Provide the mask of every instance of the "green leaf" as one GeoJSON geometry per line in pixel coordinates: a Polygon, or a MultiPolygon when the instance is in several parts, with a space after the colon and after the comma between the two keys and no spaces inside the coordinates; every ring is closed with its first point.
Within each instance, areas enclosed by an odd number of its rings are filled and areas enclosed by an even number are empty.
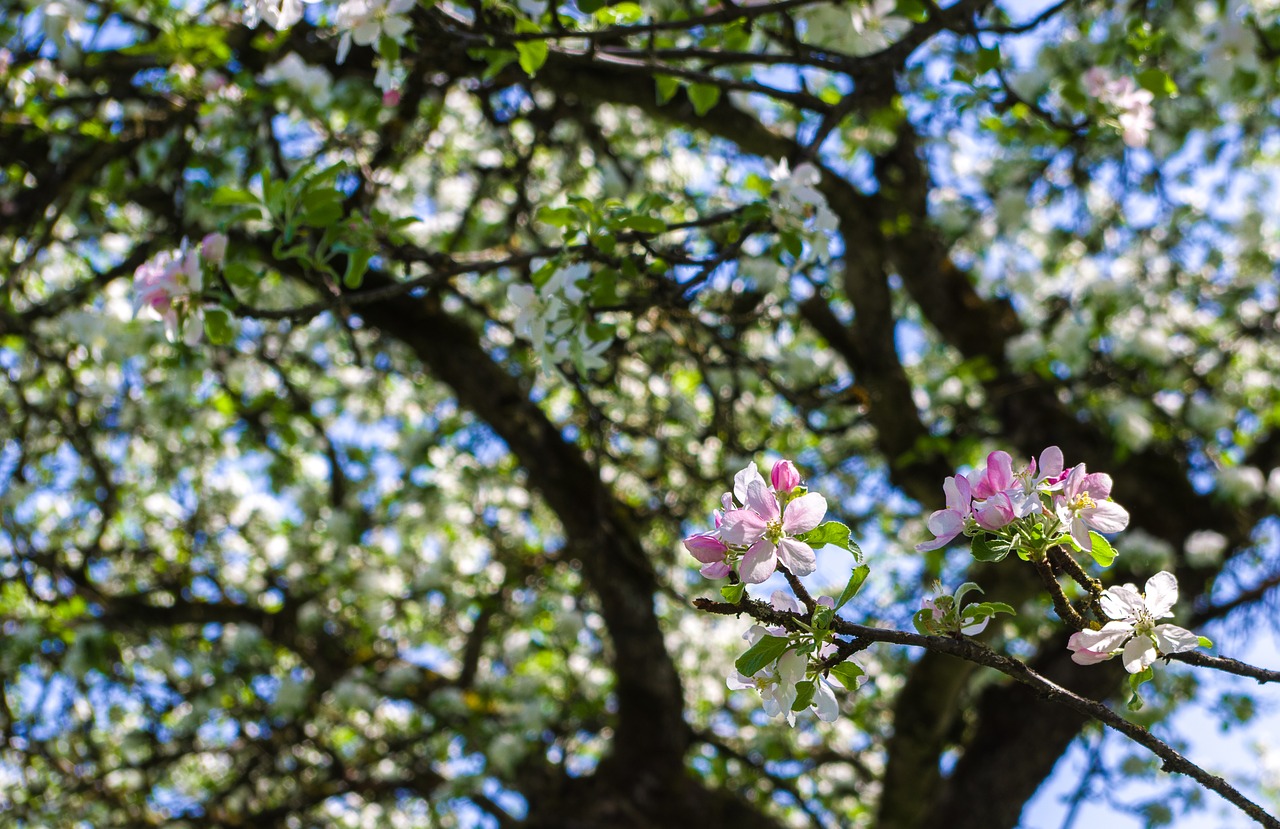
{"type": "Polygon", "coordinates": [[[858,680],[866,675],[863,669],[851,661],[846,661],[835,666],[830,669],[829,673],[837,679],[845,688],[851,691],[856,690],[859,684],[858,680]]]}
{"type": "Polygon", "coordinates": [[[803,241],[799,235],[790,231],[779,232],[779,238],[785,250],[798,260],[803,255],[803,241]]]}
{"type": "Polygon", "coordinates": [[[981,48],[977,54],[976,69],[979,74],[984,73],[999,68],[1001,61],[1001,55],[999,47],[997,46],[989,49],[985,48],[981,48]]]}
{"type": "Polygon", "coordinates": [[[924,22],[928,19],[928,7],[920,0],[899,0],[894,11],[894,16],[905,17],[917,23],[924,22]]]}
{"type": "Polygon", "coordinates": [[[220,187],[213,193],[209,203],[213,206],[258,205],[262,202],[249,191],[230,187],[220,187]]]}
{"type": "Polygon", "coordinates": [[[802,680],[796,684],[797,695],[792,707],[792,711],[802,711],[806,709],[811,705],[816,692],[816,683],[812,680],[802,680]]]}
{"type": "Polygon", "coordinates": [[[1151,681],[1154,677],[1153,669],[1149,666],[1141,672],[1136,674],[1131,674],[1129,678],[1129,685],[1132,692],[1132,696],[1128,703],[1128,707],[1130,711],[1138,711],[1143,707],[1144,703],[1139,692],[1140,687],[1145,683],[1151,681]]]}
{"type": "Polygon", "coordinates": [[[669,102],[680,88],[680,82],[677,78],[667,75],[663,75],[659,74],[654,76],[657,103],[661,105],[669,102]]]}
{"type": "Polygon", "coordinates": [[[1002,560],[1008,555],[1009,548],[1006,544],[998,546],[992,543],[985,534],[973,537],[971,548],[971,553],[976,560],[987,562],[998,562],[1002,560]]]}
{"type": "Polygon", "coordinates": [[[1001,602],[983,602],[980,606],[989,610],[989,615],[993,616],[998,613],[1004,613],[1016,616],[1016,611],[1011,605],[1001,602]]]}
{"type": "Polygon", "coordinates": [[[1208,637],[1202,636],[1197,637],[1199,646],[1204,648],[1209,649],[1213,648],[1213,642],[1208,637]]]}
{"type": "Polygon", "coordinates": [[[862,565],[855,568],[852,572],[848,582],[836,602],[836,609],[843,607],[846,603],[856,596],[870,572],[869,566],[862,565]]]}
{"type": "Polygon", "coordinates": [[[835,613],[834,608],[824,605],[819,605],[815,607],[812,616],[812,626],[815,631],[824,631],[829,630],[835,613]]]}
{"type": "Polygon", "coordinates": [[[925,635],[932,635],[936,632],[934,628],[936,622],[934,609],[929,608],[922,608],[913,615],[913,624],[918,633],[925,635]]]}
{"type": "Polygon", "coordinates": [[[628,24],[637,22],[643,18],[644,12],[640,4],[633,2],[621,2],[597,8],[594,15],[597,20],[607,24],[628,24]]]}
{"type": "Polygon", "coordinates": [[[726,601],[733,604],[738,604],[741,600],[745,591],[745,583],[739,582],[740,583],[726,585],[720,588],[721,594],[726,601]]]}
{"type": "Polygon", "coordinates": [[[715,106],[719,99],[721,91],[718,86],[710,84],[691,84],[686,91],[697,115],[703,116],[715,106]]]}
{"type": "Polygon", "coordinates": [[[975,582],[965,582],[959,586],[953,595],[955,606],[958,608],[962,606],[963,597],[967,594],[975,591],[980,594],[984,592],[975,582]]]}
{"type": "Polygon", "coordinates": [[[850,528],[838,521],[828,521],[803,534],[796,536],[798,540],[805,542],[816,549],[829,544],[848,550],[850,546],[850,528]]]}
{"type": "Polygon", "coordinates": [[[346,270],[343,277],[343,285],[350,289],[356,289],[361,286],[364,276],[368,269],[369,262],[372,257],[372,251],[360,249],[349,253],[346,270]]]}
{"type": "Polygon", "coordinates": [[[234,337],[234,329],[231,323],[230,316],[226,310],[219,308],[214,308],[206,311],[204,315],[204,331],[213,345],[224,345],[230,343],[234,337]]]}
{"type": "Polygon", "coordinates": [[[1151,92],[1158,97],[1171,97],[1177,94],[1178,88],[1173,79],[1165,72],[1156,68],[1151,68],[1139,73],[1136,77],[1137,83],[1143,88],[1151,92]]]}
{"type": "Polygon", "coordinates": [[[633,230],[644,233],[654,234],[661,233],[667,230],[667,223],[661,219],[654,217],[639,215],[630,215],[621,220],[620,225],[624,228],[633,230]]]}
{"type": "Polygon", "coordinates": [[[536,214],[537,221],[550,226],[563,228],[578,223],[579,215],[577,211],[569,207],[552,208],[548,207],[541,207],[536,214]]]}
{"type": "Polygon", "coordinates": [[[1090,531],[1089,536],[1092,542],[1092,547],[1090,554],[1099,565],[1105,568],[1110,566],[1116,558],[1116,552],[1105,538],[1094,531],[1090,531]]]}
{"type": "Polygon", "coordinates": [[[773,663],[791,647],[789,638],[765,635],[735,661],[735,668],[745,676],[753,676],[766,666],[773,663]]]}
{"type": "Polygon", "coordinates": [[[223,272],[225,277],[230,284],[236,287],[248,288],[256,284],[259,280],[259,275],[243,262],[228,262],[224,265],[223,272]]]}
{"type": "MultiPolygon", "coordinates": [[[[518,55],[519,66],[531,77],[545,64],[549,53],[547,41],[539,39],[514,42],[514,46],[518,55]]],[[[530,21],[518,18],[515,23],[515,32],[520,33],[540,33],[541,29],[538,25],[530,21]]]]}

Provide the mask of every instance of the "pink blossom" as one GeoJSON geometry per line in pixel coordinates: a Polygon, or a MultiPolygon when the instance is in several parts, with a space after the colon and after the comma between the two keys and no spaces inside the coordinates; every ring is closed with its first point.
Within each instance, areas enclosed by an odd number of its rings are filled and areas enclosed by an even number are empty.
{"type": "Polygon", "coordinates": [[[1055,508],[1060,521],[1069,526],[1070,534],[1080,548],[1085,551],[1092,551],[1092,541],[1089,535],[1090,529],[1105,533],[1119,532],[1126,528],[1129,522],[1129,515],[1125,509],[1109,499],[1112,486],[1111,477],[1103,473],[1088,473],[1085,464],[1079,464],[1070,471],[1063,483],[1061,494],[1055,496],[1055,508]]]}
{"type": "Polygon", "coordinates": [[[1192,650],[1199,646],[1199,639],[1193,632],[1171,624],[1156,624],[1156,620],[1173,616],[1172,609],[1177,600],[1178,592],[1176,577],[1168,571],[1161,571],[1147,580],[1144,593],[1139,593],[1135,585],[1113,586],[1104,591],[1100,601],[1103,612],[1112,619],[1099,630],[1081,630],[1071,636],[1067,646],[1072,652],[1072,660],[1083,665],[1096,664],[1120,653],[1126,670],[1130,673],[1140,673],[1153,663],[1157,656],[1192,650]]]}
{"type": "Polygon", "coordinates": [[[927,526],[936,537],[933,541],[919,544],[915,549],[920,552],[939,549],[949,543],[964,531],[968,519],[972,513],[972,495],[970,481],[962,475],[946,478],[944,485],[944,492],[946,496],[946,509],[935,511],[928,517],[927,526]]]}
{"type": "Polygon", "coordinates": [[[732,545],[750,545],[741,563],[740,574],[744,582],[757,583],[765,581],[775,570],[780,560],[795,575],[806,575],[816,570],[816,556],[811,546],[793,537],[819,526],[828,506],[820,494],[810,493],[790,501],[782,509],[776,497],[761,480],[752,480],[747,484],[745,507],[727,512],[720,530],[721,540],[732,545]]]}
{"type": "Polygon", "coordinates": [[[987,466],[976,474],[976,478],[972,482],[972,495],[975,500],[983,500],[991,497],[997,493],[1006,491],[1014,486],[1015,480],[1012,468],[1012,460],[1010,455],[1003,451],[995,451],[988,455],[987,466]]]}
{"type": "Polygon", "coordinates": [[[224,260],[228,241],[227,235],[220,233],[210,233],[203,238],[201,244],[201,256],[204,261],[215,267],[220,266],[224,260]]]}
{"type": "Polygon", "coordinates": [[[175,251],[163,251],[142,264],[134,273],[134,316],[144,308],[149,309],[164,322],[168,339],[175,342],[181,332],[185,342],[190,345],[198,341],[201,333],[199,324],[187,324],[188,318],[199,316],[198,294],[202,288],[202,278],[198,256],[188,246],[185,239],[180,249],[175,251]]]}

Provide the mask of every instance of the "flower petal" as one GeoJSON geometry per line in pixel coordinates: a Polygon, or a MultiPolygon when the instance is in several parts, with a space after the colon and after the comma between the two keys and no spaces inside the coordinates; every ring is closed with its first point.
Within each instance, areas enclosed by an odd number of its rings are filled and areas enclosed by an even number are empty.
{"type": "Polygon", "coordinates": [[[1007,493],[1003,492],[998,492],[986,500],[974,513],[974,517],[978,524],[984,528],[993,531],[1001,529],[1012,521],[1015,515],[1012,503],[1007,493]]]}
{"type": "Polygon", "coordinates": [[[793,538],[783,537],[778,544],[778,557],[787,568],[794,574],[798,576],[808,575],[816,570],[816,555],[813,549],[807,544],[793,538]]]}
{"type": "Polygon", "coordinates": [[[764,539],[759,539],[748,549],[739,566],[739,574],[744,582],[754,584],[760,583],[768,579],[776,569],[778,559],[775,546],[771,543],[764,539]]]}
{"type": "Polygon", "coordinates": [[[1157,625],[1154,630],[1157,645],[1161,653],[1165,655],[1193,650],[1199,646],[1199,638],[1195,633],[1171,624],[1157,625]]]}
{"type": "Polygon", "coordinates": [[[825,722],[833,722],[839,717],[839,707],[837,699],[831,688],[823,679],[815,679],[815,692],[812,705],[818,718],[825,722]]]}
{"type": "Polygon", "coordinates": [[[715,579],[724,578],[728,576],[732,570],[729,564],[723,561],[716,561],[718,562],[709,563],[700,568],[700,574],[709,579],[715,579]]]}
{"type": "Polygon", "coordinates": [[[1147,636],[1136,636],[1125,645],[1122,655],[1122,660],[1126,671],[1132,674],[1140,673],[1153,663],[1158,653],[1154,644],[1147,636]]]}
{"type": "Polygon", "coordinates": [[[1095,501],[1095,506],[1082,511],[1082,516],[1087,524],[1103,533],[1113,533],[1122,531],[1128,526],[1130,517],[1127,511],[1114,501],[1095,501]]]}
{"type": "Polygon", "coordinates": [[[761,538],[767,525],[766,521],[755,511],[746,508],[731,510],[725,513],[722,524],[719,530],[720,537],[726,544],[743,545],[751,545],[761,538]]]}
{"type": "Polygon", "coordinates": [[[1148,579],[1145,585],[1145,606],[1154,618],[1164,618],[1172,615],[1172,608],[1176,604],[1178,596],[1178,587],[1176,578],[1171,572],[1161,571],[1148,579]]]}
{"type": "Polygon", "coordinates": [[[734,479],[733,494],[739,504],[746,505],[747,489],[750,482],[756,480],[764,482],[755,462],[751,462],[749,465],[735,474],[734,479]]]}
{"type": "Polygon", "coordinates": [[[708,564],[723,560],[727,548],[723,542],[713,534],[707,533],[700,533],[683,538],[683,545],[690,554],[699,561],[708,564]]]}
{"type": "Polygon", "coordinates": [[[1052,479],[1060,475],[1064,468],[1064,457],[1060,448],[1055,445],[1047,448],[1040,454],[1037,474],[1043,479],[1052,479]]]}
{"type": "Polygon", "coordinates": [[[827,502],[821,494],[815,493],[809,493],[788,503],[783,513],[782,527],[785,532],[794,535],[803,533],[813,529],[819,525],[824,517],[827,510],[827,502]]]}
{"type": "Polygon", "coordinates": [[[944,491],[946,498],[947,509],[963,515],[971,511],[971,488],[967,479],[963,476],[947,477],[944,483],[944,491]]]}
{"type": "Polygon", "coordinates": [[[1082,476],[1080,483],[1080,490],[1088,492],[1093,500],[1102,501],[1109,497],[1112,489],[1112,479],[1107,473],[1091,473],[1082,476]]]}
{"type": "Polygon", "coordinates": [[[1133,636],[1133,625],[1123,622],[1108,622],[1102,626],[1101,631],[1090,631],[1086,629],[1072,635],[1068,646],[1072,650],[1089,650],[1108,654],[1123,645],[1128,638],[1133,636]]]}
{"type": "Polygon", "coordinates": [[[785,612],[800,613],[800,608],[798,602],[793,596],[782,590],[776,590],[771,596],[770,603],[774,610],[785,612]]]}
{"type": "Polygon", "coordinates": [[[781,515],[776,496],[771,492],[763,481],[750,481],[747,487],[746,500],[747,507],[753,510],[767,521],[775,520],[781,515]]]}
{"type": "Polygon", "coordinates": [[[1101,609],[1112,619],[1121,620],[1133,620],[1146,609],[1146,605],[1141,596],[1133,585],[1111,586],[1105,590],[1100,598],[1101,609]]]}

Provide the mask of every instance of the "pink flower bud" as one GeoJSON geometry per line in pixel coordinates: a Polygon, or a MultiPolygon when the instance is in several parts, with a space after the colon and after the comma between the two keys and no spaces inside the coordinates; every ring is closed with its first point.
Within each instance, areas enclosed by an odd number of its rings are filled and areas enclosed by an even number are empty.
{"type": "Polygon", "coordinates": [[[201,244],[201,255],[204,260],[214,267],[220,266],[224,259],[228,240],[226,235],[221,233],[211,233],[204,237],[201,244]]]}
{"type": "Polygon", "coordinates": [[[392,89],[385,92],[383,96],[383,105],[386,107],[395,107],[400,103],[401,97],[401,92],[397,89],[392,89]]]}
{"type": "Polygon", "coordinates": [[[800,484],[801,478],[794,464],[789,460],[779,460],[773,467],[771,473],[771,481],[775,490],[779,492],[789,492],[800,484]]]}

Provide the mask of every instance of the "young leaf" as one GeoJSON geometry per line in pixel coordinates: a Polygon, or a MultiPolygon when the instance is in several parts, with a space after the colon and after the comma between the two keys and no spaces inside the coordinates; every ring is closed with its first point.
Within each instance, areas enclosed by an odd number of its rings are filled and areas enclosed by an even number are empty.
{"type": "Polygon", "coordinates": [[[1092,541],[1092,549],[1089,553],[1099,565],[1105,568],[1110,566],[1116,558],[1116,552],[1105,538],[1094,531],[1090,531],[1089,535],[1092,541]]]}
{"type": "Polygon", "coordinates": [[[741,600],[744,594],[745,588],[745,583],[740,582],[736,584],[726,585],[720,588],[721,594],[726,601],[733,604],[738,604],[741,600]]]}
{"type": "Polygon", "coordinates": [[[809,531],[798,536],[798,540],[803,541],[816,549],[829,544],[848,550],[850,543],[850,529],[845,525],[837,521],[828,521],[809,531]]]}
{"type": "Polygon", "coordinates": [[[763,637],[750,648],[735,661],[735,666],[739,672],[748,677],[752,676],[768,665],[774,662],[790,648],[791,642],[787,638],[767,635],[763,637]]]}
{"type": "Polygon", "coordinates": [[[621,220],[620,224],[624,228],[651,234],[661,233],[667,230],[667,226],[666,222],[659,218],[640,215],[631,215],[621,220]]]}
{"type": "Polygon", "coordinates": [[[367,250],[356,250],[349,253],[347,267],[343,279],[344,286],[350,289],[355,289],[360,287],[372,256],[372,252],[367,250]]]}
{"type": "Polygon", "coordinates": [[[1144,704],[1139,692],[1141,685],[1152,680],[1154,676],[1153,668],[1148,667],[1141,672],[1136,674],[1131,674],[1129,678],[1129,685],[1132,692],[1132,696],[1128,703],[1129,710],[1134,711],[1140,710],[1144,704]]]}
{"type": "Polygon", "coordinates": [[[984,592],[975,582],[965,582],[959,586],[953,595],[956,608],[962,607],[962,600],[967,593],[975,591],[980,594],[984,592]]]}
{"type": "Polygon", "coordinates": [[[224,345],[230,343],[234,337],[234,331],[227,311],[220,308],[214,308],[206,311],[204,315],[204,331],[213,345],[224,345]]]}
{"type": "Polygon", "coordinates": [[[846,603],[856,596],[870,572],[868,565],[860,565],[853,570],[849,580],[836,602],[836,609],[843,607],[846,603]]]}
{"type": "Polygon", "coordinates": [[[989,562],[999,562],[1007,556],[1009,549],[1006,545],[997,546],[988,540],[987,536],[981,535],[973,537],[971,547],[971,552],[975,560],[989,562]]]}
{"type": "Polygon", "coordinates": [[[675,77],[660,74],[654,76],[656,91],[656,99],[659,105],[665,104],[671,100],[679,89],[680,83],[675,77]]]}
{"type": "Polygon", "coordinates": [[[1213,643],[1208,637],[1202,636],[1197,637],[1199,646],[1205,648],[1213,648],[1213,643]]]}
{"type": "Polygon", "coordinates": [[[837,679],[845,688],[851,691],[856,690],[860,683],[859,680],[865,676],[863,669],[851,661],[846,661],[835,666],[830,669],[829,673],[837,679]]]}
{"type": "Polygon", "coordinates": [[[811,705],[816,691],[816,686],[814,680],[802,680],[796,684],[797,695],[792,707],[792,711],[803,711],[811,705]]]}
{"type": "MultiPolygon", "coordinates": [[[[539,39],[514,42],[514,46],[518,55],[519,66],[532,78],[545,63],[549,52],[547,41],[539,39]]],[[[515,32],[520,33],[538,33],[542,30],[538,25],[527,20],[518,19],[515,24],[515,32]]]]}
{"type": "Polygon", "coordinates": [[[719,99],[721,91],[719,87],[711,84],[692,84],[687,88],[687,93],[697,115],[702,117],[715,106],[719,99]]]}

